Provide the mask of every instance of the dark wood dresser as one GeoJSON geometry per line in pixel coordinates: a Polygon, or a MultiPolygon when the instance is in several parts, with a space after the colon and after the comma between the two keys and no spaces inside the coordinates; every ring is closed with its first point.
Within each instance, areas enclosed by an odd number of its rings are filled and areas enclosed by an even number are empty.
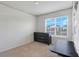
{"type": "Polygon", "coordinates": [[[50,37],[48,33],[36,32],[34,32],[34,41],[35,41],[47,44],[49,45],[51,42],[51,35],[50,37]]]}

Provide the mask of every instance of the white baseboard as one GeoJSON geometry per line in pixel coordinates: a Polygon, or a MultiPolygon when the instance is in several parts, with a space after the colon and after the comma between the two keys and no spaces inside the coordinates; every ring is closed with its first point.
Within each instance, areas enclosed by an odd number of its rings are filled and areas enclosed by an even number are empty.
{"type": "Polygon", "coordinates": [[[14,45],[1,50],[0,49],[0,53],[3,52],[7,51],[14,48],[27,44],[31,43],[32,41],[33,43],[33,39],[29,39],[29,40],[22,42],[15,44],[14,45]]]}

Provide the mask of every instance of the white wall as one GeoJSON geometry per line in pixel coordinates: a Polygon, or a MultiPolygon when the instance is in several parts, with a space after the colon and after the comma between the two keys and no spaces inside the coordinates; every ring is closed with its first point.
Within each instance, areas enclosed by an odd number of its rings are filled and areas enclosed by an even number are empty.
{"type": "Polygon", "coordinates": [[[45,32],[45,19],[47,18],[51,18],[52,16],[52,18],[60,16],[64,16],[65,15],[69,16],[68,21],[69,22],[68,25],[68,40],[71,40],[72,38],[72,9],[70,8],[71,9],[67,9],[55,12],[47,14],[41,15],[40,15],[36,18],[38,19],[37,22],[38,22],[37,25],[37,32],[45,32]]]}
{"type": "Polygon", "coordinates": [[[0,4],[0,52],[13,48],[21,45],[29,43],[33,41],[33,33],[35,30],[35,17],[31,15],[27,14],[26,14],[15,9],[10,8],[0,4]]]}
{"type": "MultiPolygon", "coordinates": [[[[76,19],[76,29],[75,27],[76,33],[74,35],[74,39],[73,39],[75,44],[75,48],[79,56],[79,3],[78,1],[78,6],[77,13],[75,19],[76,17],[75,21],[76,19]]],[[[74,25],[75,25],[75,24],[74,23],[74,25]]],[[[74,28],[73,27],[73,29],[74,29],[74,28]]]]}

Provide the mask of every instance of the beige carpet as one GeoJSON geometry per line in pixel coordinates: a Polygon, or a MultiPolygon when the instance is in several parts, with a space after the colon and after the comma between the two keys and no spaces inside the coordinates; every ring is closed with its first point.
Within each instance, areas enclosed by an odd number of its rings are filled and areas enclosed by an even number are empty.
{"type": "Polygon", "coordinates": [[[32,43],[21,46],[7,51],[0,53],[0,57],[60,57],[60,56],[54,53],[49,51],[48,46],[48,45],[37,42],[32,42],[32,43]]]}

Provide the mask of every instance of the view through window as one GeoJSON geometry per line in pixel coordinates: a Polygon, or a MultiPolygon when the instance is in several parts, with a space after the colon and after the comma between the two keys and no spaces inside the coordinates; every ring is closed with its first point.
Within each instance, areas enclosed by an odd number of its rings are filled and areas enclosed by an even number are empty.
{"type": "Polygon", "coordinates": [[[45,31],[50,34],[53,35],[62,35],[66,36],[67,34],[67,24],[68,16],[59,16],[61,17],[49,18],[45,19],[45,31]]]}

